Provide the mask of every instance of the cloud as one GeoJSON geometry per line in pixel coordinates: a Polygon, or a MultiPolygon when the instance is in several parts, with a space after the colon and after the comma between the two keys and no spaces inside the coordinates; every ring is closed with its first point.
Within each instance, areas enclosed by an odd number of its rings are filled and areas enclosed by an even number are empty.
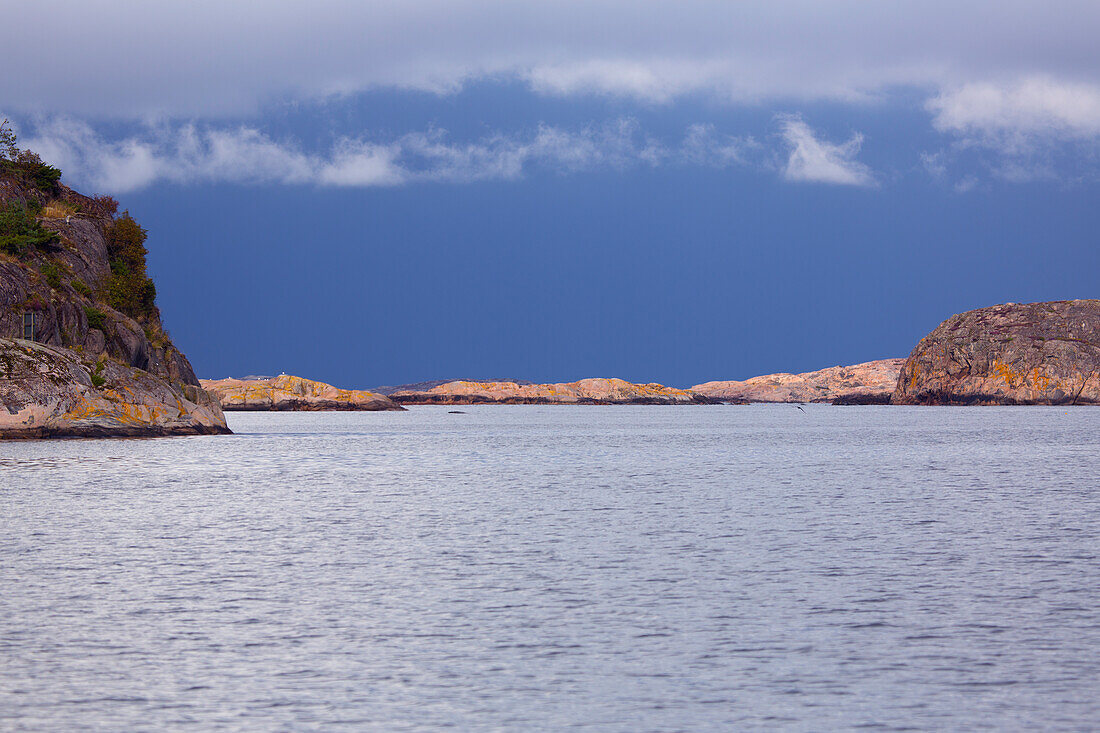
{"type": "Polygon", "coordinates": [[[697,92],[736,102],[805,99],[862,100],[880,98],[903,86],[936,92],[994,80],[1045,77],[1100,84],[1100,59],[1094,51],[1100,20],[1100,4],[1087,0],[1062,0],[1053,4],[1006,0],[992,9],[986,0],[898,0],[884,4],[855,0],[746,0],[739,2],[640,0],[329,0],[309,6],[290,0],[268,0],[262,4],[195,0],[121,1],[55,0],[14,4],[6,9],[0,31],[0,68],[15,69],[35,58],[33,73],[0,74],[0,99],[15,113],[139,119],[153,117],[200,119],[253,115],[272,102],[313,100],[383,88],[417,89],[446,95],[474,79],[520,79],[538,93],[567,96],[582,94],[621,95],[661,104],[697,92]]]}
{"type": "Polygon", "coordinates": [[[788,161],[783,173],[785,178],[792,181],[814,182],[845,185],[870,186],[876,183],[870,168],[854,159],[860,150],[863,138],[858,132],[844,144],[834,144],[818,139],[811,128],[800,117],[787,116],[779,118],[783,137],[790,149],[788,161]]]}
{"type": "Polygon", "coordinates": [[[338,140],[327,153],[307,153],[294,141],[278,141],[257,129],[245,126],[221,128],[191,124],[148,126],[141,134],[108,141],[86,122],[55,117],[39,124],[31,138],[20,142],[63,170],[67,181],[113,194],[136,190],[161,182],[184,184],[203,182],[306,184],[357,187],[396,186],[416,182],[465,183],[494,180],[515,180],[534,167],[566,173],[595,168],[620,168],[657,165],[670,156],[683,157],[642,133],[636,122],[628,118],[572,131],[542,124],[528,136],[495,135],[472,142],[454,142],[443,129],[409,133],[386,142],[347,138],[338,140]]]}
{"type": "Polygon", "coordinates": [[[928,102],[927,107],[934,114],[933,123],[938,130],[1000,141],[1004,144],[1030,137],[1086,139],[1100,137],[1100,84],[1069,83],[1046,77],[1030,77],[1009,84],[971,83],[939,94],[928,102]]]}
{"type": "MultiPolygon", "coordinates": [[[[950,137],[950,146],[924,161],[925,167],[936,177],[943,178],[949,166],[962,169],[963,181],[973,180],[975,167],[1000,180],[1018,183],[1041,180],[1067,182],[1096,179],[1098,156],[1100,152],[1100,84],[1061,81],[1047,76],[1034,76],[1010,81],[972,83],[945,91],[928,100],[926,107],[932,114],[933,127],[950,137]]],[[[968,190],[974,187],[971,183],[955,189],[968,190]]]]}
{"type": "Polygon", "coordinates": [[[762,147],[752,136],[724,136],[717,133],[714,126],[709,124],[695,124],[688,127],[682,146],[682,157],[686,162],[714,167],[727,167],[733,165],[750,165],[750,158],[761,151],[762,147]]]}

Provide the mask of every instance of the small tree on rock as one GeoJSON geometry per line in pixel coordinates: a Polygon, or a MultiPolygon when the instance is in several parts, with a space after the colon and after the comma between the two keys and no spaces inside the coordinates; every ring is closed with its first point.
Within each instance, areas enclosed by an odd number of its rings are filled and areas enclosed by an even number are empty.
{"type": "Polygon", "coordinates": [[[19,150],[16,144],[17,138],[12,128],[9,120],[5,118],[0,124],[0,159],[13,160],[18,156],[19,150]]]}

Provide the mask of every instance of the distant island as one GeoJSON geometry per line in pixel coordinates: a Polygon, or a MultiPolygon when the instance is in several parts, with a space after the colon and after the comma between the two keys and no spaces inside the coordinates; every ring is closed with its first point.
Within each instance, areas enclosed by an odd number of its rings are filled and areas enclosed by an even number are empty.
{"type": "Polygon", "coordinates": [[[383,411],[387,410],[400,411],[404,409],[386,396],[369,391],[341,389],[328,384],[295,376],[281,375],[277,377],[244,378],[240,379],[200,380],[202,387],[216,399],[224,411],[383,411]]]}

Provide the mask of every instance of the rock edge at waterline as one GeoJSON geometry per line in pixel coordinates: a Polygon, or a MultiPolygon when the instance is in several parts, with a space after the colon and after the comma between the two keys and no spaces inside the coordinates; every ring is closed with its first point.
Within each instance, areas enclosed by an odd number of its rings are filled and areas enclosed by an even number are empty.
{"type": "Polygon", "coordinates": [[[486,382],[452,381],[424,390],[402,390],[391,393],[391,397],[396,403],[421,405],[432,404],[455,405],[489,404],[628,405],[675,405],[708,404],[718,401],[686,390],[667,387],[656,383],[636,384],[615,378],[592,378],[569,383],[537,384],[522,384],[514,382],[486,382]]]}
{"type": "Polygon", "coordinates": [[[742,403],[837,402],[851,404],[888,404],[896,386],[899,373],[905,360],[901,358],[892,358],[845,366],[836,366],[799,374],[781,373],[758,376],[741,381],[713,381],[690,387],[691,391],[719,400],[742,403]]]}
{"type": "Polygon", "coordinates": [[[891,404],[960,405],[1049,405],[1100,404],[1100,299],[1019,304],[1010,303],[968,311],[949,318],[918,343],[903,366],[891,404]]]}
{"type": "Polygon", "coordinates": [[[220,406],[200,388],[183,384],[173,385],[143,370],[124,365],[103,356],[91,358],[73,350],[16,339],[0,339],[0,439],[65,437],[142,437],[221,434],[230,433],[220,406]]]}

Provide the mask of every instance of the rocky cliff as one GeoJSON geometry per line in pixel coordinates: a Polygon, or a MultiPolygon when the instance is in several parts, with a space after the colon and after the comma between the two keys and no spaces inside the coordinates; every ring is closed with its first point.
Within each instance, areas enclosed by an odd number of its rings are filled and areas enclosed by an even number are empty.
{"type": "Polygon", "coordinates": [[[966,312],[947,319],[918,344],[904,364],[892,400],[893,404],[1010,405],[1100,404],[1100,300],[1075,300],[1024,304],[1005,304],[966,312]]]}
{"type": "Polygon", "coordinates": [[[513,382],[485,382],[453,381],[424,390],[401,390],[391,394],[392,400],[405,404],[437,404],[456,405],[479,404],[649,404],[670,405],[709,403],[709,399],[686,390],[671,388],[658,384],[634,384],[620,379],[586,379],[570,383],[538,384],[520,384],[513,382]]]}
{"type": "MultiPolygon", "coordinates": [[[[81,391],[82,382],[62,386],[61,375],[77,373],[60,363],[100,364],[127,388],[113,392],[94,389],[88,398],[101,393],[122,400],[127,393],[135,399],[134,407],[168,398],[166,394],[191,395],[184,403],[202,406],[201,388],[190,364],[163,329],[155,300],[155,287],[145,271],[145,231],[126,213],[119,215],[113,198],[83,196],[59,182],[60,172],[44,164],[32,153],[0,151],[0,338],[21,339],[28,321],[34,341],[54,349],[33,352],[52,363],[51,379],[57,388],[81,391]],[[165,384],[157,387],[142,375],[118,372],[115,367],[136,369],[165,384]]],[[[31,388],[25,377],[21,387],[8,377],[0,378],[0,398],[10,411],[32,395],[42,395],[51,404],[64,405],[68,398],[46,397],[42,389],[31,388]]],[[[106,417],[106,422],[94,431],[84,422],[72,434],[108,434],[133,435],[140,431],[140,420],[125,424],[106,417]]],[[[156,419],[148,424],[148,435],[172,432],[156,419]]],[[[58,419],[48,434],[63,434],[69,419],[58,419]]],[[[220,409],[211,403],[219,431],[227,431],[220,409]]],[[[194,415],[198,424],[204,424],[210,415],[194,415]]],[[[23,349],[8,343],[4,350],[23,349]]]]}
{"type": "Polygon", "coordinates": [[[228,432],[223,414],[216,402],[198,386],[173,385],[142,370],[122,365],[106,357],[91,358],[72,350],[22,340],[0,339],[0,438],[105,437],[215,434],[228,432]]]}
{"type": "Polygon", "coordinates": [[[20,249],[0,247],[0,337],[18,338],[23,336],[23,316],[28,313],[34,315],[34,341],[83,351],[86,355],[104,355],[173,382],[199,386],[191,365],[164,331],[155,304],[137,315],[126,314],[109,304],[127,301],[118,273],[127,266],[119,258],[112,263],[107,239],[114,225],[113,202],[83,196],[60,184],[46,191],[24,185],[15,177],[0,172],[0,209],[11,218],[23,218],[50,235],[53,240],[20,249]]]}
{"type": "Polygon", "coordinates": [[[693,386],[690,391],[718,400],[730,402],[842,402],[850,404],[887,404],[897,384],[898,375],[905,360],[896,358],[869,362],[848,366],[838,366],[800,374],[781,373],[755,377],[742,381],[716,381],[693,386]]]}
{"type": "Polygon", "coordinates": [[[367,411],[400,410],[405,409],[385,396],[367,391],[339,389],[331,385],[294,376],[282,375],[274,378],[251,380],[235,379],[201,380],[201,384],[221,405],[225,411],[367,411]]]}

